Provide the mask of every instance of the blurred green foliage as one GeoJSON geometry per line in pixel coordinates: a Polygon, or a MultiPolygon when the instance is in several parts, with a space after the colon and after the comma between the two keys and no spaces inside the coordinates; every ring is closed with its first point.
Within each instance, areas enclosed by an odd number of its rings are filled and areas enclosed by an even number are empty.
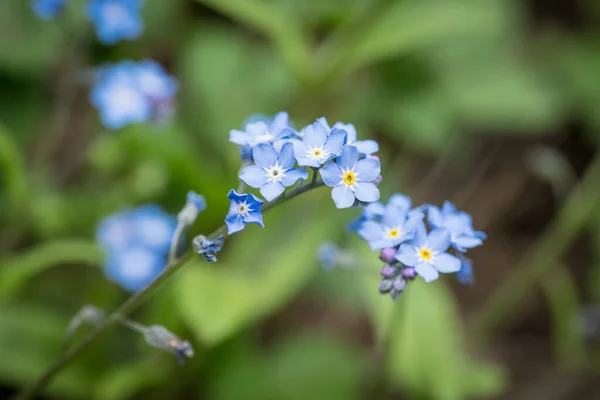
{"type": "MultiPolygon", "coordinates": [[[[228,207],[225,194],[237,184],[238,150],[228,142],[228,132],[252,114],[288,110],[298,127],[320,116],[355,123],[362,138],[375,137],[385,144],[382,156],[384,167],[393,163],[396,148],[440,156],[466,144],[472,136],[486,131],[538,136],[551,131],[575,114],[598,133],[600,126],[596,104],[600,104],[600,42],[577,34],[532,35],[525,30],[525,8],[509,0],[471,1],[467,0],[329,1],[255,0],[146,1],[144,13],[147,29],[143,39],[111,48],[99,47],[82,15],[82,1],[73,1],[66,15],[55,23],[35,19],[26,1],[8,0],[0,3],[0,316],[0,382],[16,387],[31,381],[60,354],[66,323],[83,303],[113,309],[127,296],[101,276],[101,255],[94,243],[94,227],[104,215],[132,205],[155,201],[175,214],[189,189],[205,194],[209,206],[189,235],[209,232],[221,223],[228,207]],[[130,127],[120,132],[104,132],[90,106],[83,107],[85,86],[76,93],[76,102],[61,104],[62,82],[79,84],[86,71],[70,71],[71,56],[88,66],[125,58],[155,58],[165,63],[180,80],[179,113],[166,125],[130,127]],[[38,147],[51,146],[55,151],[46,156],[38,147]]],[[[162,324],[193,339],[198,354],[181,370],[170,356],[146,347],[140,338],[119,328],[99,342],[51,384],[49,391],[60,398],[114,400],[131,398],[158,399],[186,396],[216,399],[358,399],[381,379],[385,392],[399,389],[416,399],[456,400],[499,394],[505,386],[503,369],[471,359],[453,295],[442,283],[412,286],[398,303],[377,295],[378,261],[362,242],[350,241],[371,278],[341,270],[328,277],[319,272],[316,249],[323,240],[345,240],[344,225],[355,213],[335,210],[325,190],[295,200],[265,217],[266,229],[252,227],[228,240],[218,264],[210,266],[198,259],[189,265],[135,317],[141,321],[162,324]],[[274,334],[265,347],[257,338],[264,320],[276,314],[307,288],[326,305],[338,303],[369,319],[375,333],[377,353],[361,340],[351,341],[317,331],[274,334]]],[[[546,285],[563,285],[549,292],[558,328],[578,304],[566,279],[546,285]]],[[[386,196],[402,189],[402,171],[384,169],[386,196]]],[[[568,356],[578,344],[562,331],[557,352],[568,356]]],[[[600,292],[597,277],[592,285],[597,299],[600,292]]]]}

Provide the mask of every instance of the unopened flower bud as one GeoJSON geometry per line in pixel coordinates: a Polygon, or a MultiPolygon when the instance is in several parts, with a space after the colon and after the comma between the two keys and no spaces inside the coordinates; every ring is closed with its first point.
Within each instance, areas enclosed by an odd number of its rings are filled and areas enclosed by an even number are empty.
{"type": "Polygon", "coordinates": [[[407,279],[411,279],[411,280],[415,278],[417,274],[414,268],[412,267],[406,267],[402,269],[402,276],[407,279]]]}
{"type": "Polygon", "coordinates": [[[393,266],[389,265],[385,265],[382,269],[381,271],[381,275],[385,278],[389,278],[394,277],[397,273],[397,268],[393,266]]]}
{"type": "Polygon", "coordinates": [[[395,261],[395,257],[396,251],[394,248],[383,248],[382,250],[381,248],[380,256],[381,260],[387,263],[391,263],[395,261]]]}
{"type": "Polygon", "coordinates": [[[380,281],[379,288],[380,293],[385,293],[389,292],[392,288],[393,284],[394,281],[391,279],[383,279],[380,281]]]}
{"type": "Polygon", "coordinates": [[[186,204],[184,207],[179,213],[177,217],[179,222],[183,225],[186,226],[192,225],[195,221],[198,214],[206,209],[206,202],[204,196],[198,194],[190,190],[187,195],[187,199],[186,204]]]}

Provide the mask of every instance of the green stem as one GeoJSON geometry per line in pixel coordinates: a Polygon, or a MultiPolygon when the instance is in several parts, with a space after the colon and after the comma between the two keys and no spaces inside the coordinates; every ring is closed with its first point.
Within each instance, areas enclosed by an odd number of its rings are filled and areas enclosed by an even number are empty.
{"type": "Polygon", "coordinates": [[[534,288],[547,274],[551,273],[557,262],[573,241],[590,220],[593,213],[600,205],[600,155],[598,155],[589,167],[586,173],[544,235],[536,242],[509,276],[488,299],[480,310],[471,321],[470,330],[473,338],[484,339],[493,331],[498,329],[519,309],[519,305],[532,293],[534,288]]]}
{"type": "MultiPolygon", "coordinates": [[[[14,400],[26,400],[31,399],[44,387],[49,383],[54,376],[66,366],[108,328],[124,319],[136,309],[140,306],[190,259],[192,254],[188,253],[170,263],[158,277],[144,289],[134,294],[112,313],[96,326],[79,342],[63,353],[56,362],[52,365],[30,386],[14,397],[14,400]]],[[[263,204],[262,211],[264,213],[293,198],[313,189],[323,185],[323,181],[318,181],[300,186],[282,195],[273,201],[263,204]]],[[[227,226],[223,224],[208,236],[214,239],[220,234],[227,235],[227,226]]]]}

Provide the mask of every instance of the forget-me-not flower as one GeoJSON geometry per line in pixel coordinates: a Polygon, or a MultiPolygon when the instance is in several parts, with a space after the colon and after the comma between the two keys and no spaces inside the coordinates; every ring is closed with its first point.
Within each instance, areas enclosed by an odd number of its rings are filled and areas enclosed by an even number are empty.
{"type": "Polygon", "coordinates": [[[133,211],[131,216],[136,238],[146,247],[162,254],[167,254],[170,248],[172,237],[176,229],[177,221],[172,215],[165,212],[159,207],[155,205],[144,205],[133,211]]]}
{"type": "Polygon", "coordinates": [[[112,45],[122,40],[130,40],[138,38],[141,34],[143,30],[143,24],[140,13],[142,5],[141,0],[91,0],[88,6],[87,13],[88,17],[96,27],[96,31],[99,41],[106,45],[112,45]]]}
{"type": "Polygon", "coordinates": [[[341,156],[334,162],[329,162],[325,167],[319,170],[324,183],[332,188],[332,196],[337,208],[346,208],[351,207],[356,199],[365,202],[370,202],[377,201],[380,196],[379,190],[376,185],[371,182],[380,174],[380,164],[378,160],[370,159],[358,160],[358,151],[355,146],[347,145],[342,150],[341,156]]]}
{"type": "Polygon", "coordinates": [[[414,267],[417,274],[424,278],[427,283],[438,279],[440,273],[454,273],[459,271],[461,267],[461,262],[459,258],[447,252],[450,246],[450,233],[445,229],[434,229],[428,235],[424,223],[421,222],[416,229],[414,238],[408,243],[402,243],[395,258],[405,265],[410,267],[414,267]]]}
{"type": "Polygon", "coordinates": [[[147,286],[160,275],[166,266],[166,258],[158,255],[152,250],[141,245],[136,245],[119,252],[110,253],[104,264],[104,270],[108,278],[129,291],[139,291],[147,286]]]}
{"type": "Polygon", "coordinates": [[[259,119],[254,122],[247,123],[244,128],[244,131],[236,130],[231,130],[229,138],[230,142],[242,146],[254,146],[261,143],[267,143],[271,144],[279,140],[284,138],[293,133],[289,126],[289,115],[285,112],[281,112],[277,114],[269,124],[265,120],[259,119]]]}
{"type": "Polygon", "coordinates": [[[476,247],[482,244],[487,235],[483,232],[474,230],[472,226],[472,218],[468,213],[461,211],[457,211],[454,205],[446,200],[441,209],[435,206],[428,206],[428,221],[431,226],[435,228],[444,228],[449,231],[451,238],[451,245],[458,250],[463,252],[470,248],[476,247]]]}
{"type": "Polygon", "coordinates": [[[472,285],[474,280],[473,273],[472,264],[471,260],[461,255],[457,257],[459,257],[461,264],[460,270],[456,273],[456,277],[459,282],[464,285],[472,285]]]}
{"type": "Polygon", "coordinates": [[[253,147],[253,157],[255,165],[248,166],[242,169],[239,176],[240,179],[253,188],[260,188],[260,192],[267,201],[271,201],[283,193],[286,187],[293,185],[300,179],[307,179],[308,175],[307,171],[298,168],[294,168],[295,160],[293,152],[293,145],[290,143],[285,143],[278,154],[273,145],[261,143],[253,147]]]}
{"type": "Polygon", "coordinates": [[[389,202],[386,206],[380,222],[370,220],[364,221],[358,232],[361,237],[368,242],[372,250],[395,247],[401,243],[411,239],[414,237],[417,226],[422,223],[423,214],[419,209],[411,211],[399,206],[393,202],[389,202]]]}
{"type": "Polygon", "coordinates": [[[55,18],[63,9],[65,5],[66,0],[34,0],[32,6],[34,12],[40,19],[47,20],[55,18]]]}
{"type": "Polygon", "coordinates": [[[228,234],[230,235],[244,229],[246,223],[254,223],[264,228],[261,209],[263,203],[264,202],[252,194],[238,194],[235,190],[231,189],[227,196],[231,201],[230,208],[225,220],[228,227],[228,234]]]}
{"type": "Polygon", "coordinates": [[[339,249],[335,244],[331,243],[325,243],[319,247],[318,252],[321,265],[324,270],[331,270],[337,265],[339,249]]]}
{"type": "Polygon", "coordinates": [[[357,140],[357,134],[356,129],[354,125],[349,123],[347,124],[341,122],[337,122],[333,125],[332,130],[340,129],[345,131],[347,134],[347,144],[357,147],[359,154],[370,155],[380,150],[377,142],[373,140],[357,140]]]}
{"type": "Polygon", "coordinates": [[[340,155],[342,148],[346,141],[346,132],[338,129],[331,131],[324,126],[321,122],[318,121],[309,125],[302,130],[302,140],[296,139],[292,139],[294,150],[294,154],[300,166],[319,167],[331,159],[340,155]]]}
{"type": "Polygon", "coordinates": [[[224,239],[223,235],[219,235],[215,240],[209,240],[205,235],[200,235],[193,239],[193,247],[196,252],[204,257],[207,261],[212,262],[217,262],[216,254],[221,250],[223,245],[224,239]]]}
{"type": "Polygon", "coordinates": [[[411,208],[412,201],[408,196],[398,193],[391,195],[386,205],[385,205],[378,201],[366,204],[362,209],[361,215],[357,218],[349,223],[347,227],[347,231],[352,232],[357,232],[362,226],[365,221],[371,220],[376,222],[380,222],[386,210],[386,206],[395,205],[407,211],[411,208]]]}

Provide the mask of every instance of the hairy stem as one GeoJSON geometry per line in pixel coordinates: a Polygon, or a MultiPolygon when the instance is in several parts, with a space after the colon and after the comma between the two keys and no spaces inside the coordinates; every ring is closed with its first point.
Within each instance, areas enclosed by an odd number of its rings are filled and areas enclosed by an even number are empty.
{"type": "MultiPolygon", "coordinates": [[[[31,399],[52,380],[52,378],[66,366],[108,328],[117,323],[122,321],[130,314],[140,306],[190,259],[192,253],[188,252],[180,258],[174,258],[160,275],[144,289],[135,293],[113,312],[93,328],[82,340],[65,351],[54,364],[49,367],[32,385],[15,396],[12,400],[26,400],[31,399]]],[[[262,211],[264,213],[291,199],[315,188],[322,186],[323,182],[319,180],[297,187],[274,200],[263,204],[262,211]]],[[[222,234],[227,236],[227,227],[224,223],[208,236],[213,239],[222,234]]]]}

